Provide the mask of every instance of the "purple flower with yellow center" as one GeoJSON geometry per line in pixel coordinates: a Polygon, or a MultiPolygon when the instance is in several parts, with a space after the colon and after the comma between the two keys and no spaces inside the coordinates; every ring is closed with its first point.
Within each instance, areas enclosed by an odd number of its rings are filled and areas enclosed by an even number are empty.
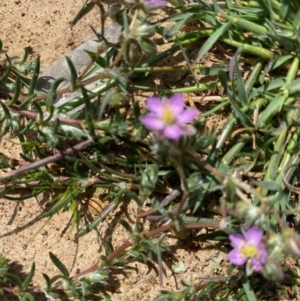
{"type": "Polygon", "coordinates": [[[192,126],[185,124],[191,122],[195,118],[198,113],[198,110],[194,108],[185,108],[184,100],[181,94],[174,94],[168,99],[161,99],[158,97],[152,97],[147,99],[147,107],[149,112],[144,116],[140,118],[141,122],[148,130],[157,132],[159,138],[167,138],[173,140],[179,140],[182,136],[193,135],[196,133],[196,129],[192,126]]]}
{"type": "Polygon", "coordinates": [[[126,0],[124,1],[130,4],[132,4],[139,3],[137,4],[143,5],[149,8],[164,7],[168,4],[167,3],[165,0],[126,0]]]}
{"type": "Polygon", "coordinates": [[[145,5],[149,7],[163,7],[167,5],[167,2],[163,0],[144,0],[145,5]]]}
{"type": "Polygon", "coordinates": [[[267,259],[268,255],[267,251],[265,247],[262,242],[263,235],[263,231],[255,227],[251,227],[246,231],[245,235],[237,234],[230,234],[229,238],[234,249],[229,252],[228,257],[230,262],[235,265],[240,266],[245,264],[249,265],[250,269],[255,272],[261,271],[267,259]]]}

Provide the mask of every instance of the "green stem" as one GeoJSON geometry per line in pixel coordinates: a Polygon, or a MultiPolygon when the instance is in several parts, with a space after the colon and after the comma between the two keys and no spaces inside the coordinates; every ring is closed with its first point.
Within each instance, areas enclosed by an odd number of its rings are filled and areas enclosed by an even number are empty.
{"type": "Polygon", "coordinates": [[[212,82],[214,83],[200,84],[197,86],[188,87],[171,89],[164,89],[152,87],[137,85],[130,85],[131,88],[134,88],[148,91],[152,91],[161,93],[165,94],[184,93],[196,92],[200,91],[204,91],[213,89],[221,87],[221,83],[217,82],[212,82]]]}
{"type": "MultiPolygon", "coordinates": [[[[280,134],[275,145],[273,154],[270,159],[269,163],[264,179],[264,181],[273,181],[278,173],[278,169],[280,160],[284,152],[284,150],[288,129],[289,128],[285,127],[280,134]]],[[[268,191],[267,189],[262,189],[261,192],[262,195],[267,195],[268,191]]]]}

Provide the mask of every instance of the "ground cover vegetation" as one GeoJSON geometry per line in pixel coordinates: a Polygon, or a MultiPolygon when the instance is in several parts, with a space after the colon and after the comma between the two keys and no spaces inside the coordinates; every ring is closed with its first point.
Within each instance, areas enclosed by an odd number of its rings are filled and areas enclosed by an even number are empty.
{"type": "MultiPolygon", "coordinates": [[[[227,276],[202,279],[192,285],[184,283],[181,291],[161,291],[154,300],[267,300],[266,292],[273,290],[282,301],[298,296],[298,258],[300,254],[298,187],[299,181],[300,139],[299,104],[300,4],[298,0],[213,1],[153,0],[129,0],[105,10],[100,1],[91,2],[99,8],[102,28],[97,37],[102,43],[97,53],[89,53],[92,61],[79,76],[68,58],[71,78],[57,78],[47,93],[38,88],[37,83],[40,72],[39,58],[28,63],[26,50],[23,61],[16,62],[7,57],[7,63],[0,68],[0,109],[1,135],[19,140],[22,160],[1,156],[0,195],[10,201],[23,201],[51,190],[59,191],[58,196],[50,200],[41,216],[45,221],[45,227],[52,216],[67,209],[73,214],[70,226],[80,237],[95,229],[130,198],[137,206],[134,223],[123,218],[119,221],[129,233],[122,245],[114,246],[109,235],[103,238],[105,250],[98,263],[75,275],[71,274],[55,254],[48,254],[60,273],[50,278],[45,270],[43,274],[45,281],[38,286],[31,283],[35,270],[35,263],[24,280],[9,271],[9,261],[0,256],[0,293],[4,295],[15,294],[22,300],[34,300],[36,293],[44,293],[47,298],[57,298],[64,294],[79,300],[90,300],[92,295],[110,301],[110,296],[106,291],[111,269],[136,261],[156,260],[159,272],[157,276],[162,283],[164,254],[168,249],[167,237],[170,233],[179,240],[186,239],[193,241],[216,241],[228,246],[228,265],[227,276]],[[88,187],[104,188],[107,193],[104,200],[108,204],[100,214],[82,227],[82,204],[78,200],[88,187]],[[160,78],[176,71],[189,78],[189,85],[164,86],[144,85],[143,79],[156,76],[160,78]],[[119,42],[114,44],[106,42],[104,23],[108,18],[122,25],[123,31],[119,42]],[[206,56],[220,46],[227,55],[211,66],[201,63],[206,56]],[[204,110],[191,96],[208,97],[209,92],[222,90],[223,94],[210,98],[210,106],[204,110]],[[61,106],[54,106],[57,96],[77,90],[80,94],[61,106]],[[218,130],[206,124],[213,115],[219,113],[225,118],[224,126],[218,130]],[[175,56],[180,51],[185,63],[180,65],[167,64],[167,59],[175,56]],[[131,96],[142,91],[149,93],[146,101],[136,99],[131,96]],[[161,10],[168,10],[168,16],[152,21],[152,16],[158,16],[161,10]],[[16,198],[10,193],[24,188],[27,192],[16,198]],[[59,83],[69,80],[69,88],[60,90],[59,83]],[[93,89],[87,89],[85,85],[101,80],[93,89]],[[213,203],[218,216],[209,213],[213,203]],[[293,259],[293,266],[286,264],[289,258],[293,259]],[[150,229],[148,225],[155,222],[156,227],[150,229]],[[209,229],[204,235],[198,229],[209,229]],[[195,54],[194,58],[189,55],[190,48],[195,54]],[[90,75],[103,68],[97,75],[90,75]]],[[[84,7],[74,20],[73,26],[84,11],[84,7]]]]}

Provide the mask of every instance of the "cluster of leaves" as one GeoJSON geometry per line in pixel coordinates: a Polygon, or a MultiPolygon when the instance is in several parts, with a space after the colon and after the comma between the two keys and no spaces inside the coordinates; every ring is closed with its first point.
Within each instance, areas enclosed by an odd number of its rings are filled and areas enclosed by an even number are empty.
{"type": "MultiPolygon", "coordinates": [[[[168,249],[163,241],[164,233],[172,230],[180,238],[185,237],[190,229],[209,227],[222,230],[214,235],[227,240],[227,235],[254,225],[264,230],[269,255],[262,274],[268,279],[275,280],[286,278],[281,259],[288,255],[300,256],[300,237],[288,227],[287,217],[298,214],[300,208],[291,202],[299,194],[297,168],[300,158],[299,96],[300,6],[299,0],[285,1],[268,0],[219,2],[170,0],[168,4],[174,8],[173,14],[154,23],[149,23],[149,16],[154,11],[139,2],[128,10],[128,4],[112,7],[107,13],[99,2],[93,2],[100,7],[102,26],[108,17],[121,24],[124,28],[120,41],[114,44],[108,43],[104,37],[105,27],[96,35],[103,45],[97,53],[90,53],[92,63],[79,77],[72,62],[68,59],[71,75],[69,89],[58,90],[65,78],[57,78],[46,95],[37,85],[40,68],[39,58],[27,64],[27,52],[21,62],[13,62],[9,57],[0,75],[0,122],[2,126],[1,137],[8,134],[19,141],[23,161],[1,155],[0,196],[15,201],[26,199],[54,189],[62,191],[58,197],[51,200],[51,207],[38,218],[50,218],[62,210],[71,210],[74,224],[80,224],[80,197],[88,187],[103,188],[109,191],[105,199],[109,205],[77,235],[81,236],[92,230],[123,202],[125,196],[132,198],[140,208],[133,228],[125,221],[120,221],[128,232],[128,241],[115,249],[107,238],[106,255],[101,257],[102,262],[71,278],[63,263],[51,253],[51,258],[62,274],[50,279],[45,273],[46,287],[30,287],[35,268],[34,264],[24,282],[8,271],[8,264],[4,257],[0,259],[1,292],[15,293],[22,300],[33,300],[34,292],[43,291],[48,298],[63,292],[82,301],[93,291],[93,284],[106,284],[108,268],[137,260],[146,261],[155,257],[161,266],[163,252],[168,249]],[[205,119],[227,107],[231,113],[219,135],[205,130],[205,123],[197,120],[197,136],[184,138],[177,143],[167,141],[153,141],[140,123],[141,107],[128,96],[138,90],[152,91],[162,94],[204,92],[224,86],[225,96],[200,116],[205,119]],[[189,73],[194,83],[190,86],[167,89],[135,84],[134,78],[177,71],[189,73]],[[226,49],[228,57],[212,67],[203,66],[199,61],[217,46],[226,49]],[[213,200],[220,204],[223,219],[219,221],[202,216],[201,212],[211,206],[213,200]],[[159,62],[174,55],[179,50],[182,54],[187,66],[154,66],[159,62]],[[63,105],[55,106],[55,100],[58,95],[76,90],[81,93],[63,105]],[[142,224],[146,219],[160,221],[159,228],[146,232],[142,224]],[[16,198],[12,192],[25,187],[31,189],[31,193],[16,198]],[[185,49],[197,49],[200,39],[203,43],[195,58],[191,59],[185,49]],[[86,85],[101,78],[101,83],[92,89],[87,89],[86,85]],[[168,193],[167,197],[160,203],[156,192],[168,193]],[[157,54],[157,47],[163,43],[167,49],[157,54]],[[152,209],[147,210],[145,204],[150,198],[152,209]],[[198,74],[208,78],[199,84],[198,74]],[[88,77],[102,68],[100,75],[88,77]],[[157,40],[153,38],[154,33],[161,35],[157,40]],[[163,24],[176,24],[169,28],[163,24]],[[181,195],[180,203],[174,202],[181,195]]],[[[206,295],[222,299],[256,300],[264,298],[262,286],[241,270],[238,278],[228,277],[229,282],[215,281],[184,288],[181,292],[162,292],[156,300],[204,300],[206,295]]],[[[292,274],[292,284],[297,284],[297,276],[292,274]]],[[[197,235],[194,240],[206,239],[203,235],[197,235]]]]}

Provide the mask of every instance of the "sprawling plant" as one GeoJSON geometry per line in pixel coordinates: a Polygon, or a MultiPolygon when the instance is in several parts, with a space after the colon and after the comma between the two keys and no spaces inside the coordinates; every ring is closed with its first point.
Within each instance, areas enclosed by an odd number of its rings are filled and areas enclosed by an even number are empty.
{"type": "MultiPolygon", "coordinates": [[[[110,268],[134,261],[156,259],[160,267],[168,246],[164,240],[165,234],[171,231],[180,239],[186,237],[192,229],[210,228],[215,230],[208,234],[191,235],[189,239],[197,241],[209,238],[229,242],[233,245],[228,257],[233,267],[223,279],[203,279],[191,286],[186,285],[182,291],[162,291],[154,300],[264,300],[264,288],[269,286],[290,298],[289,292],[282,283],[296,287],[298,282],[297,274],[285,266],[286,256],[300,257],[300,241],[297,220],[300,208],[297,202],[298,168],[300,158],[299,115],[300,2],[296,0],[215,1],[149,0],[128,1],[105,10],[99,0],[90,3],[99,7],[102,27],[97,36],[101,45],[96,53],[89,52],[91,61],[79,76],[71,60],[67,59],[71,75],[69,79],[57,78],[46,92],[37,85],[41,61],[27,62],[27,52],[21,62],[12,61],[9,57],[0,70],[0,111],[1,135],[17,138],[22,149],[21,160],[1,155],[1,197],[14,201],[26,199],[54,189],[61,192],[39,218],[47,220],[62,210],[71,210],[74,225],[81,223],[81,211],[83,204],[78,200],[88,187],[107,189],[107,207],[78,233],[79,237],[93,230],[129,196],[138,207],[133,225],[125,220],[119,220],[128,232],[128,239],[121,246],[113,246],[107,238],[106,251],[97,264],[72,277],[61,261],[51,252],[50,257],[61,273],[51,278],[44,273],[45,283],[34,287],[31,282],[35,269],[34,263],[25,280],[9,272],[9,261],[0,257],[0,294],[16,294],[22,300],[34,300],[35,292],[44,292],[47,297],[54,298],[62,294],[86,301],[91,293],[109,301],[106,291],[110,268]],[[178,81],[174,87],[143,85],[143,77],[160,77],[173,72],[189,78],[189,86],[178,81]],[[106,41],[104,23],[108,17],[123,26],[123,31],[117,44],[106,41]],[[215,114],[222,116],[226,123],[219,132],[206,128],[205,121],[215,114]],[[210,109],[203,111],[189,94],[196,93],[211,101],[210,109]],[[150,23],[150,16],[167,6],[173,8],[167,17],[150,23]],[[207,53],[221,53],[220,58],[211,67],[201,63],[207,53]],[[142,90],[149,92],[146,104],[135,101],[132,95],[142,90]],[[80,92],[67,102],[57,105],[58,96],[76,91],[80,92]],[[177,66],[167,62],[179,51],[185,63],[177,66]],[[17,198],[12,195],[13,190],[25,188],[32,192],[17,198]],[[158,222],[158,228],[147,231],[144,223],[150,220],[158,222]],[[217,220],[202,214],[209,211],[218,212],[222,219],[217,220]],[[222,87],[224,94],[207,97],[208,92],[220,92],[222,87]],[[60,88],[60,83],[69,83],[67,88],[60,88]],[[261,276],[267,280],[261,286],[261,276]],[[189,100],[189,106],[185,107],[185,100],[189,100]],[[160,194],[167,195],[161,200],[160,194]],[[88,85],[97,82],[92,88],[88,85]]],[[[73,20],[73,26],[85,12],[85,6],[73,20]]]]}

